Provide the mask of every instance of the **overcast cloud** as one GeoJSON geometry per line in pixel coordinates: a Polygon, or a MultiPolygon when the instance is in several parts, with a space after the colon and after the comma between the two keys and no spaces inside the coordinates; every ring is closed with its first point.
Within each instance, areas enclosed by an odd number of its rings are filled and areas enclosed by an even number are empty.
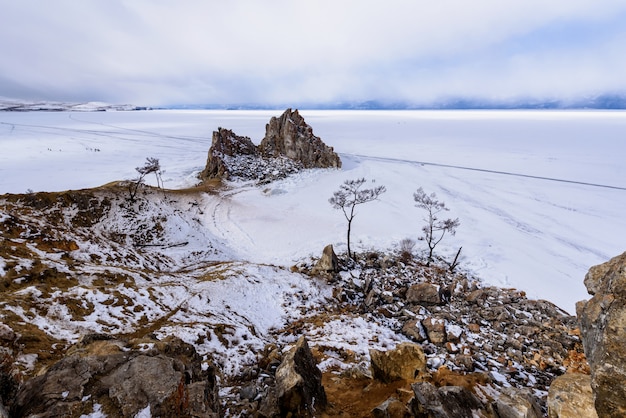
{"type": "Polygon", "coordinates": [[[174,0],[18,0],[0,0],[0,97],[73,101],[100,101],[154,105],[182,104],[289,103],[375,100],[419,102],[459,96],[505,99],[518,97],[566,98],[610,92],[626,93],[626,1],[622,0],[437,0],[267,0],[174,0]]]}

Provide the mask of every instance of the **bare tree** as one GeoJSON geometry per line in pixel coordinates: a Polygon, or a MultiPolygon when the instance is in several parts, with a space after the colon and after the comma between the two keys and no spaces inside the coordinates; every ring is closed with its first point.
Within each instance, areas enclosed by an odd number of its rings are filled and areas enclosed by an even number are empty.
{"type": "Polygon", "coordinates": [[[432,261],[434,249],[442,240],[447,232],[451,235],[455,234],[457,228],[460,224],[459,219],[439,219],[438,215],[442,212],[450,210],[445,205],[445,203],[437,200],[435,192],[427,195],[421,187],[414,193],[414,198],[417,207],[427,211],[427,217],[424,218],[427,224],[423,226],[422,230],[424,235],[419,238],[427,243],[429,249],[428,260],[428,265],[432,261]]]}
{"type": "Polygon", "coordinates": [[[129,186],[129,192],[130,200],[134,201],[139,188],[144,182],[145,177],[150,173],[154,173],[157,179],[157,185],[160,189],[162,185],[161,174],[162,173],[159,161],[157,158],[147,157],[144,166],[140,167],[136,167],[136,171],[139,173],[138,177],[130,181],[129,186]]]}
{"type": "Polygon", "coordinates": [[[385,185],[367,189],[360,189],[366,182],[365,178],[353,180],[346,180],[328,201],[336,209],[341,209],[348,223],[347,232],[347,240],[348,254],[349,258],[353,258],[350,245],[351,229],[351,225],[353,220],[356,215],[355,209],[357,205],[377,200],[380,195],[386,191],[385,185]]]}

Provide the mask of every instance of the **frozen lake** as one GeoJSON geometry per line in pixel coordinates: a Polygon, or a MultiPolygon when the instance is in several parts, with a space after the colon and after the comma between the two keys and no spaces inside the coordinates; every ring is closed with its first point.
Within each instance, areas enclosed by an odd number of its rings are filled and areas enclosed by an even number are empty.
{"type": "MultiPolygon", "coordinates": [[[[456,236],[444,239],[439,254],[450,256],[462,245],[463,265],[491,284],[521,288],[531,296],[549,299],[573,314],[575,302],[587,297],[582,281],[588,268],[626,251],[626,221],[623,214],[626,203],[626,112],[614,111],[300,111],[320,138],[339,152],[345,165],[341,171],[323,170],[306,173],[270,186],[275,193],[246,185],[213,212],[222,226],[213,232],[224,237],[244,260],[289,265],[299,259],[318,252],[330,242],[340,249],[345,249],[345,219],[326,202],[343,180],[364,177],[385,185],[388,191],[376,202],[363,206],[354,221],[353,239],[356,250],[392,246],[404,237],[418,238],[424,216],[414,205],[412,194],[419,186],[438,195],[450,209],[449,215],[462,221],[456,236]]],[[[0,112],[0,194],[85,188],[134,177],[147,156],[161,159],[166,187],[175,188],[193,184],[197,173],[204,168],[213,130],[224,126],[259,143],[270,116],[279,116],[282,111],[156,111],[72,113],[60,112],[0,112]]]]}

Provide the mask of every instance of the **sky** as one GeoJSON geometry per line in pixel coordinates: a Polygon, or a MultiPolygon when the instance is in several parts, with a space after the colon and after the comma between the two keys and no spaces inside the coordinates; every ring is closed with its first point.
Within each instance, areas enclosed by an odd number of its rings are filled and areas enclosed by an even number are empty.
{"type": "Polygon", "coordinates": [[[155,106],[182,104],[274,104],[376,101],[421,103],[463,97],[503,100],[520,98],[543,99],[570,99],[608,93],[626,93],[626,0],[437,0],[287,0],[175,0],[19,0],[0,0],[0,97],[30,100],[95,101],[155,106]]]}

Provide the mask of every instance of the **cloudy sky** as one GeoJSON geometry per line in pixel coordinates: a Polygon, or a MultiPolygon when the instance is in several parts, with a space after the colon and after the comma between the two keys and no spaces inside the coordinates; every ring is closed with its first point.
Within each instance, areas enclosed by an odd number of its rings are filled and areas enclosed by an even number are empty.
{"type": "Polygon", "coordinates": [[[0,0],[0,96],[35,100],[98,101],[144,105],[257,103],[262,104],[317,103],[376,100],[421,103],[453,97],[477,97],[495,100],[518,98],[572,98],[609,92],[626,93],[626,0],[248,0],[0,0]]]}

